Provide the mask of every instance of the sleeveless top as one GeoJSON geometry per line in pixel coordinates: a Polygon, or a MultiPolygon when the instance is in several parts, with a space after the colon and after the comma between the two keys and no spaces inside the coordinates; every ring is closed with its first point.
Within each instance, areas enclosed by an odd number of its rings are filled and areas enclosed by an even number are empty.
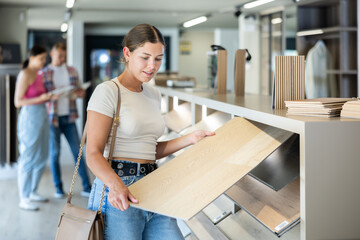
{"type": "Polygon", "coordinates": [[[43,72],[41,71],[39,71],[34,81],[31,85],[29,85],[24,97],[26,99],[37,97],[44,93],[46,93],[46,90],[44,86],[43,79],[43,72]]]}

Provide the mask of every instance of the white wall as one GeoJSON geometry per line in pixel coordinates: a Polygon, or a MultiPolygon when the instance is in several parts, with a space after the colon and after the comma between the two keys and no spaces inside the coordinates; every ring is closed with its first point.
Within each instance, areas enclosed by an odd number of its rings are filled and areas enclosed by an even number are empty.
{"type": "Polygon", "coordinates": [[[239,40],[238,29],[220,29],[216,28],[214,32],[214,41],[216,45],[219,45],[223,47],[227,50],[227,90],[234,91],[234,80],[235,54],[237,49],[239,49],[239,40]]]}
{"type": "Polygon", "coordinates": [[[23,62],[27,57],[27,13],[26,8],[20,8],[0,7],[0,43],[15,43],[20,44],[21,52],[21,58],[23,62]]]}
{"type": "Polygon", "coordinates": [[[248,93],[260,94],[260,76],[261,70],[260,59],[261,53],[260,40],[260,36],[259,18],[253,19],[255,18],[249,18],[245,19],[243,14],[239,18],[239,43],[240,49],[248,49],[252,57],[251,61],[246,65],[245,84],[245,92],[248,93]]]}
{"type": "Polygon", "coordinates": [[[197,87],[207,87],[207,52],[211,51],[211,45],[214,44],[214,32],[209,30],[205,31],[193,31],[189,30],[181,34],[180,41],[186,41],[190,42],[191,46],[191,52],[187,55],[179,54],[179,74],[185,76],[191,76],[196,78],[197,83],[197,87]]]}

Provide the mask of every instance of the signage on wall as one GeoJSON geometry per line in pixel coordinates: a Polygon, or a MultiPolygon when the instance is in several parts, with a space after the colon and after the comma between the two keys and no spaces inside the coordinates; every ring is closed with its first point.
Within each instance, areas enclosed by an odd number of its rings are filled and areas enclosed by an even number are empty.
{"type": "Polygon", "coordinates": [[[187,41],[181,41],[180,44],[180,53],[183,55],[187,55],[191,54],[191,42],[187,41]]]}

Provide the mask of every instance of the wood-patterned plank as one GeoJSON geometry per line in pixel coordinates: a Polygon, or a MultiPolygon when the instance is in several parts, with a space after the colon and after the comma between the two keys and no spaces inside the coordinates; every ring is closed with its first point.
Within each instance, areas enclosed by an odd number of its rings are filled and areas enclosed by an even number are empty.
{"type": "Polygon", "coordinates": [[[235,94],[237,96],[244,96],[245,92],[245,75],[246,69],[245,71],[246,59],[246,50],[244,49],[238,49],[235,54],[235,74],[234,78],[235,94]]]}
{"type": "Polygon", "coordinates": [[[279,234],[290,226],[294,222],[300,218],[300,178],[298,178],[277,192],[266,186],[250,176],[245,176],[225,193],[228,196],[240,205],[244,209],[275,233],[279,234]]]}
{"type": "Polygon", "coordinates": [[[188,226],[198,239],[203,240],[201,239],[212,240],[228,240],[228,239],[224,233],[214,225],[212,221],[202,212],[200,210],[200,212],[188,221],[186,223],[188,226]]]}
{"type": "Polygon", "coordinates": [[[285,141],[292,135],[292,133],[269,126],[257,123],[253,123],[243,118],[235,117],[216,131],[216,135],[211,137],[207,137],[192,147],[187,149],[181,154],[144,178],[135,183],[129,187],[130,192],[139,200],[139,204],[134,204],[131,206],[170,216],[187,220],[195,215],[229,188],[250,171],[285,141]]]}
{"type": "Polygon", "coordinates": [[[190,126],[191,126],[192,117],[191,112],[191,104],[189,103],[182,103],[184,104],[180,104],[177,108],[172,110],[168,113],[163,115],[164,120],[167,127],[172,130],[178,133],[184,129],[190,126]]]}
{"type": "Polygon", "coordinates": [[[226,94],[227,90],[227,51],[225,50],[218,50],[217,53],[217,93],[220,94],[226,94]]]}

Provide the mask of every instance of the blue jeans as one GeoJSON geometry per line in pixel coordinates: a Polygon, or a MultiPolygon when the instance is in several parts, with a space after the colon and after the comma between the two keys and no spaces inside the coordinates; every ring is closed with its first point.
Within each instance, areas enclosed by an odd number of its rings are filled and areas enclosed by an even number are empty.
{"type": "MultiPolygon", "coordinates": [[[[61,173],[59,161],[60,155],[60,137],[63,132],[68,142],[72,152],[74,159],[75,163],[76,163],[78,156],[80,146],[80,142],[77,130],[75,123],[69,123],[69,116],[62,116],[58,118],[59,120],[59,126],[57,127],[51,124],[50,127],[50,167],[52,174],[55,187],[62,190],[62,186],[61,173]]],[[[78,172],[82,180],[83,189],[89,192],[91,187],[89,179],[86,165],[85,160],[82,155],[79,167],[78,172]]]]}
{"type": "MultiPolygon", "coordinates": [[[[104,202],[101,210],[103,215],[105,225],[104,236],[104,240],[126,239],[127,240],[182,240],[184,239],[175,219],[148,211],[146,211],[132,207],[123,212],[115,208],[109,203],[107,198],[109,190],[105,188],[104,202]]],[[[97,210],[99,206],[102,191],[103,187],[103,183],[97,177],[92,186],[88,204],[88,208],[92,210],[97,210]]],[[[145,176],[138,173],[137,176],[127,176],[121,177],[122,181],[128,186],[145,176]]]]}
{"type": "Polygon", "coordinates": [[[18,174],[18,186],[20,199],[29,198],[30,193],[35,192],[38,186],[41,177],[45,168],[48,155],[49,129],[48,117],[45,105],[43,104],[36,105],[28,105],[21,108],[18,119],[17,133],[19,144],[18,174]]]}

